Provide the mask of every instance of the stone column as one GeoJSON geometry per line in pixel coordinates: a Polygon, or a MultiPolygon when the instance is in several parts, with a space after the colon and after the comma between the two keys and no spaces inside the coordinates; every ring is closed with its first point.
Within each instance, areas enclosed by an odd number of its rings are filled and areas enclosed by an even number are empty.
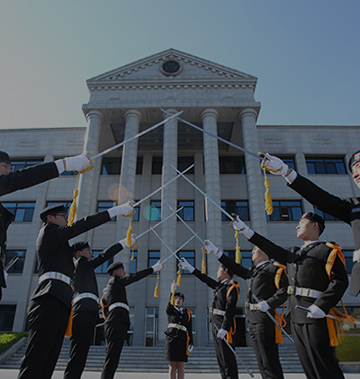
{"type": "MultiPolygon", "coordinates": [[[[80,176],[80,180],[78,202],[78,219],[82,218],[85,216],[89,215],[92,201],[97,201],[93,199],[94,185],[98,183],[99,178],[97,174],[97,180],[95,181],[96,172],[95,168],[80,176]]],[[[103,119],[103,114],[97,110],[90,110],[86,116],[88,123],[84,144],[84,151],[92,152],[94,154],[98,154],[101,126],[103,119]]],[[[99,158],[93,162],[96,167],[101,164],[101,159],[99,158]]],[[[98,169],[96,173],[100,173],[98,169]]]]}
{"type": "MultiPolygon", "coordinates": [[[[265,236],[267,235],[267,231],[264,196],[265,190],[263,176],[261,175],[260,160],[249,154],[245,153],[245,159],[247,183],[249,202],[251,228],[265,236]]],[[[244,148],[257,154],[259,150],[259,146],[256,127],[256,121],[257,113],[252,107],[241,111],[239,115],[242,125],[244,144],[244,148]]]]}
{"type": "MultiPolygon", "coordinates": [[[[177,167],[178,135],[178,121],[175,117],[164,124],[163,159],[162,185],[166,183],[175,177],[177,173],[171,166],[177,167]]],[[[159,290],[159,340],[164,340],[165,336],[161,331],[166,330],[167,326],[167,317],[165,311],[169,298],[169,293],[171,283],[176,277],[176,258],[171,258],[166,263],[167,268],[160,273],[159,290]]],[[[161,198],[162,200],[161,215],[162,219],[166,218],[172,212],[165,203],[166,202],[172,209],[177,210],[177,180],[162,190],[161,198]]],[[[175,215],[161,225],[161,237],[170,248],[175,251],[177,247],[176,233],[177,219],[175,215]]],[[[161,258],[164,259],[170,255],[171,253],[165,246],[161,244],[161,258]]],[[[178,113],[173,109],[167,109],[172,113],[178,113]]],[[[168,117],[165,113],[164,118],[168,117]]]]}

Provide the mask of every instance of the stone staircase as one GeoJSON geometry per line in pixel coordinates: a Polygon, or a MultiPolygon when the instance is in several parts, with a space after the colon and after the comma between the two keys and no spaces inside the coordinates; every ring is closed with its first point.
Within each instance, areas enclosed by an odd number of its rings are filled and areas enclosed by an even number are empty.
{"type": "MultiPolygon", "coordinates": [[[[164,345],[152,347],[124,347],[122,353],[118,369],[119,372],[168,372],[168,363],[163,360],[164,350],[164,345]]],[[[186,365],[186,372],[197,373],[218,373],[219,371],[214,349],[213,345],[208,347],[195,347],[189,357],[189,361],[186,365]]],[[[289,344],[280,347],[280,356],[283,369],[285,373],[301,373],[303,372],[295,347],[289,344]]],[[[91,346],[85,370],[92,371],[101,371],[105,356],[105,346],[91,346]]],[[[15,369],[19,368],[19,363],[25,352],[27,341],[26,338],[17,350],[4,361],[0,363],[0,368],[5,369],[15,369]]],[[[248,368],[254,373],[258,372],[256,357],[251,347],[237,347],[236,351],[238,355],[248,368]]],[[[66,366],[69,353],[69,340],[65,338],[56,369],[63,371],[66,366]]],[[[245,368],[238,362],[239,373],[246,372],[245,368]]]]}

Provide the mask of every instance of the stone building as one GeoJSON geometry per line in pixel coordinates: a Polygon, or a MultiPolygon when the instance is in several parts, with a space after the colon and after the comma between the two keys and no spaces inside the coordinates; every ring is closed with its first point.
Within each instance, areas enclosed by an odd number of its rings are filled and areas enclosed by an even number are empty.
{"type": "MultiPolygon", "coordinates": [[[[90,101],[82,106],[88,127],[9,130],[0,130],[0,150],[6,150],[13,159],[15,168],[81,153],[84,149],[95,154],[134,136],[168,117],[161,109],[171,112],[183,111],[180,117],[211,133],[253,152],[264,151],[280,156],[299,172],[340,197],[349,197],[360,195],[347,168],[347,161],[360,144],[359,126],[334,126],[256,125],[261,105],[253,98],[258,78],[174,49],[170,49],[87,80],[90,101]]],[[[213,200],[231,213],[237,213],[257,231],[285,247],[302,243],[296,239],[295,227],[302,212],[313,211],[313,207],[285,185],[283,178],[269,176],[274,212],[269,218],[264,211],[264,180],[257,158],[225,143],[177,119],[172,120],[94,161],[95,168],[80,177],[79,218],[130,199],[139,201],[176,176],[173,166],[182,171],[192,163],[196,165],[185,175],[213,200]]],[[[48,204],[61,202],[70,205],[77,176],[66,173],[55,180],[2,197],[1,202],[15,214],[15,221],[8,230],[8,258],[17,253],[20,258],[9,274],[8,285],[0,305],[0,330],[26,330],[26,305],[38,281],[35,242],[40,225],[39,212],[48,204]]],[[[186,244],[177,254],[200,268],[202,261],[201,239],[209,239],[233,257],[235,250],[234,232],[229,226],[229,219],[196,189],[183,179],[179,178],[140,204],[133,219],[134,232],[139,235],[170,215],[174,208],[183,207],[179,214],[198,235],[186,244]]],[[[162,343],[167,324],[165,309],[169,299],[171,282],[176,279],[178,268],[176,259],[171,257],[160,274],[158,299],[153,296],[156,280],[155,274],[127,288],[132,323],[130,343],[139,346],[162,343]]],[[[164,260],[192,237],[192,232],[173,215],[156,229],[164,243],[151,231],[140,238],[134,252],[126,249],[113,259],[123,261],[128,272],[144,269],[160,258],[164,260]]],[[[208,327],[208,310],[213,292],[191,275],[184,273],[180,289],[185,295],[185,306],[193,310],[195,342],[199,346],[207,344],[210,338],[208,327]]],[[[129,221],[121,217],[79,237],[89,241],[95,254],[125,236],[129,221]]],[[[350,227],[326,215],[327,226],[322,238],[340,243],[347,257],[349,274],[354,243],[350,227]]],[[[245,284],[240,278],[241,289],[237,315],[237,345],[246,345],[248,341],[244,316],[245,284]]],[[[244,265],[249,266],[252,247],[242,235],[240,241],[244,265]]],[[[214,278],[219,264],[214,256],[207,256],[207,273],[214,278]]],[[[100,292],[106,286],[106,264],[97,269],[100,292]]],[[[345,300],[350,313],[359,308],[359,299],[346,295],[345,300]]]]}

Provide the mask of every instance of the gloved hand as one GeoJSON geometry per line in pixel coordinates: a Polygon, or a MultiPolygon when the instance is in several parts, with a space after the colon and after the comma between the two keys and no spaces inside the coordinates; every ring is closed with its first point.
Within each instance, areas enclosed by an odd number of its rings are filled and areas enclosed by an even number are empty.
{"type": "Polygon", "coordinates": [[[132,205],[133,204],[133,200],[131,200],[121,205],[110,208],[107,210],[109,214],[110,218],[120,215],[121,216],[128,216],[134,213],[134,209],[132,205]]]}
{"type": "Polygon", "coordinates": [[[270,308],[270,307],[266,301],[263,301],[259,302],[256,306],[256,307],[259,311],[264,312],[268,311],[270,308]]]}
{"type": "MultiPolygon", "coordinates": [[[[131,234],[131,247],[135,246],[137,243],[137,241],[134,234],[131,234]]],[[[123,248],[127,247],[126,240],[127,242],[127,238],[125,238],[119,241],[119,242],[122,246],[123,248]]]]}
{"type": "Polygon", "coordinates": [[[152,266],[153,271],[156,272],[157,272],[163,269],[164,266],[163,265],[161,262],[161,261],[160,259],[157,263],[152,266]]]}
{"type": "Polygon", "coordinates": [[[307,317],[309,318],[318,319],[326,317],[326,315],[324,311],[316,305],[314,304],[312,304],[308,309],[307,317]]]}
{"type": "Polygon", "coordinates": [[[182,262],[180,264],[181,268],[185,270],[187,270],[191,273],[193,273],[195,269],[193,266],[189,264],[185,258],[183,258],[182,262]]]}
{"type": "Polygon", "coordinates": [[[189,354],[190,353],[194,350],[193,349],[194,347],[191,343],[188,347],[189,354]]]}
{"type": "Polygon", "coordinates": [[[221,330],[220,328],[217,334],[217,337],[223,340],[225,337],[227,333],[227,331],[221,328],[221,330]]]}
{"type": "Polygon", "coordinates": [[[236,217],[230,224],[230,225],[235,231],[239,231],[243,234],[249,239],[254,235],[254,231],[247,226],[239,217],[240,216],[236,216],[236,217]]]}
{"type": "Polygon", "coordinates": [[[64,167],[65,171],[75,171],[79,172],[89,167],[92,163],[88,156],[87,157],[87,152],[85,152],[80,155],[72,157],[67,157],[63,159],[64,167]]]}
{"type": "Polygon", "coordinates": [[[204,249],[208,252],[206,253],[215,254],[219,260],[223,254],[223,252],[216,247],[210,240],[205,240],[205,242],[204,249]]]}
{"type": "Polygon", "coordinates": [[[261,165],[266,167],[272,174],[277,175],[285,176],[289,174],[290,170],[288,166],[279,158],[266,153],[261,165]]]}

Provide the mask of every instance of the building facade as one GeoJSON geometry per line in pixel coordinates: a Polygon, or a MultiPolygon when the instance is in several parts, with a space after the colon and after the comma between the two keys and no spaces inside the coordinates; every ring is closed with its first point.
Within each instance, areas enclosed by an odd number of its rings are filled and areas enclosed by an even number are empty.
{"type": "MultiPolygon", "coordinates": [[[[138,201],[176,177],[175,166],[181,171],[194,164],[185,176],[229,213],[237,213],[255,230],[286,248],[302,242],[297,239],[295,229],[299,216],[306,211],[314,211],[311,205],[286,186],[283,178],[268,176],[274,211],[270,217],[264,211],[264,178],[259,166],[259,159],[225,143],[204,132],[209,132],[255,153],[261,151],[280,156],[300,173],[342,198],[360,195],[347,168],[347,161],[360,145],[359,126],[332,126],[256,125],[261,105],[253,98],[258,78],[173,49],[162,52],[88,80],[89,102],[82,106],[88,127],[10,130],[0,130],[0,149],[9,152],[16,169],[32,164],[78,154],[85,150],[96,154],[125,140],[131,141],[94,161],[95,168],[80,177],[78,213],[81,217],[132,199],[138,201]],[[138,138],[131,138],[168,117],[164,110],[171,113],[182,111],[181,118],[198,126],[199,130],[175,118],[138,138]]],[[[141,237],[134,251],[124,250],[113,259],[123,262],[129,273],[149,267],[160,258],[164,260],[183,245],[177,254],[199,268],[203,260],[202,240],[209,239],[228,254],[234,256],[236,242],[227,217],[195,188],[181,177],[138,205],[133,221],[134,233],[139,235],[181,207],[180,215],[198,236],[188,241],[194,234],[173,215],[156,229],[163,242],[151,231],[141,237]]],[[[35,242],[41,224],[39,213],[47,205],[60,202],[70,205],[77,176],[67,173],[49,182],[2,197],[1,202],[15,214],[15,220],[8,230],[8,259],[17,254],[20,258],[10,271],[8,282],[0,307],[0,329],[18,331],[26,330],[26,309],[28,300],[38,281],[35,242]]],[[[153,296],[157,278],[153,275],[128,287],[128,296],[132,323],[130,343],[137,346],[152,345],[163,342],[167,325],[165,310],[170,294],[170,284],[177,278],[178,262],[173,256],[166,263],[159,280],[159,297],[153,296]]],[[[193,310],[195,342],[198,346],[206,345],[211,337],[208,328],[208,312],[213,292],[191,275],[183,273],[179,290],[185,294],[185,306],[193,310]]],[[[122,218],[110,222],[79,237],[88,240],[96,254],[116,241],[125,237],[130,220],[122,218]]],[[[347,257],[349,274],[354,243],[350,227],[325,215],[327,226],[322,238],[341,244],[347,257]]],[[[248,341],[244,317],[245,283],[239,278],[240,286],[237,320],[237,345],[246,345],[248,341]]],[[[240,242],[244,265],[250,266],[252,245],[241,235],[240,242]]],[[[207,273],[214,278],[219,264],[214,256],[206,256],[207,273]]],[[[106,264],[97,269],[100,293],[107,284],[106,264]]],[[[344,298],[350,314],[360,308],[358,299],[345,294],[344,298]]]]}

